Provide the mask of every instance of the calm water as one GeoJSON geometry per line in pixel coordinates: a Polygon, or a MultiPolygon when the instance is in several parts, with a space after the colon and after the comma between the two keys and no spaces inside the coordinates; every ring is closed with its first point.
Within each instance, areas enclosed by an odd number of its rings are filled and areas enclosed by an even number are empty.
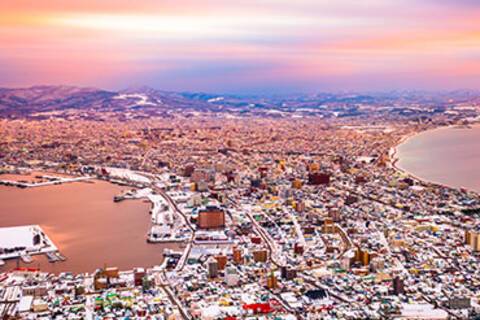
{"type": "MultiPolygon", "coordinates": [[[[29,267],[38,267],[42,270],[54,272],[70,271],[77,272],[91,272],[105,264],[109,266],[116,266],[123,270],[141,266],[148,267],[161,263],[163,250],[166,246],[162,244],[148,244],[145,240],[145,236],[150,226],[149,203],[138,200],[128,200],[118,203],[113,203],[113,196],[119,194],[124,188],[102,181],[96,181],[92,183],[79,182],[53,186],[23,189],[12,187],[0,186],[0,226],[13,226],[31,224],[39,224],[62,253],[67,257],[67,261],[53,264],[49,263],[45,256],[35,256],[35,261],[29,267]]],[[[10,260],[2,269],[12,268],[17,264],[14,260],[10,260]]],[[[0,178],[7,179],[6,175],[0,178]]]]}
{"type": "Polygon", "coordinates": [[[421,133],[409,139],[398,147],[398,166],[403,169],[421,178],[431,181],[440,183],[454,187],[463,187],[480,192],[480,126],[476,126],[470,129],[466,128],[442,128],[421,133]]]}

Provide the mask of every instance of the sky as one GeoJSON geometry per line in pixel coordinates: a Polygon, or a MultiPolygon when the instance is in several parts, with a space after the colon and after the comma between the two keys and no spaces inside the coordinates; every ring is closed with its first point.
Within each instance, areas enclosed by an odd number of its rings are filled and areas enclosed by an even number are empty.
{"type": "Polygon", "coordinates": [[[480,89],[480,1],[476,0],[188,0],[76,0],[0,0],[0,86],[19,87],[42,84],[59,84],[89,86],[113,89],[144,85],[164,90],[236,93],[281,93],[355,90],[366,91],[409,89],[431,90],[480,89]]]}

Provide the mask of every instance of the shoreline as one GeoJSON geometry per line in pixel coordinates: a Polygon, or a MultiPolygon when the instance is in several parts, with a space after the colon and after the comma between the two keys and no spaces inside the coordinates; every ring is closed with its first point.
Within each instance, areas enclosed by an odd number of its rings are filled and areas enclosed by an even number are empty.
{"type": "MultiPolygon", "coordinates": [[[[468,193],[473,193],[480,196],[480,192],[469,188],[463,187],[457,187],[448,185],[444,183],[423,178],[399,166],[398,163],[400,159],[399,154],[398,148],[408,140],[417,136],[420,134],[437,130],[449,129],[459,127],[455,124],[453,125],[449,125],[439,126],[432,128],[421,130],[416,130],[401,137],[399,141],[389,149],[389,165],[398,173],[406,176],[412,179],[427,185],[430,185],[454,190],[458,192],[465,193],[465,191],[468,193]]],[[[475,125],[480,126],[477,122],[475,125]]]]}
{"type": "MultiPolygon", "coordinates": [[[[62,266],[60,261],[54,269],[54,264],[46,263],[45,251],[39,253],[32,254],[32,256],[43,256],[41,259],[42,267],[38,269],[41,272],[58,275],[63,272],[71,272],[77,275],[82,274],[93,275],[96,269],[101,268],[101,264],[100,263],[92,268],[87,268],[77,271],[71,271],[69,267],[62,266]]],[[[143,200],[147,200],[150,208],[141,212],[149,218],[141,234],[144,234],[146,229],[148,231],[151,225],[151,219],[149,213],[153,207],[153,202],[146,198],[133,199],[133,200],[140,202],[147,202],[143,200]]],[[[124,189],[125,185],[116,183],[116,181],[107,179],[100,177],[88,177],[91,181],[109,184],[124,189]]],[[[3,260],[9,263],[2,266],[0,266],[0,272],[11,272],[15,271],[15,266],[11,265],[14,258],[4,258],[3,260]]],[[[52,174],[74,176],[68,173],[51,170],[43,170],[43,168],[33,168],[32,172],[40,174],[45,173],[52,174]]],[[[179,243],[170,241],[163,243],[153,244],[159,247],[159,250],[163,250],[164,248],[173,246],[176,247],[179,243]]],[[[159,263],[150,263],[140,264],[142,268],[149,269],[154,268],[160,265],[165,259],[162,258],[159,263]]],[[[35,189],[35,187],[20,188],[13,185],[0,185],[2,187],[16,189],[20,192],[29,189],[35,189]]],[[[136,267],[129,267],[114,265],[122,272],[130,272],[136,267]]],[[[55,244],[50,239],[55,249],[50,251],[57,251],[61,252],[61,244],[55,244]]],[[[31,173],[4,173],[7,174],[29,177],[31,173]]],[[[65,184],[62,182],[58,184],[45,185],[46,188],[65,184]]],[[[145,246],[148,247],[152,245],[152,244],[147,242],[144,236],[145,246]]],[[[37,268],[38,261],[34,261],[32,264],[37,268]]],[[[138,188],[138,186],[128,185],[131,188],[138,188]]],[[[22,264],[26,268],[30,267],[27,264],[22,264]]],[[[76,180],[72,182],[84,182],[81,180],[76,180]]],[[[15,224],[11,227],[23,226],[15,224]]]]}

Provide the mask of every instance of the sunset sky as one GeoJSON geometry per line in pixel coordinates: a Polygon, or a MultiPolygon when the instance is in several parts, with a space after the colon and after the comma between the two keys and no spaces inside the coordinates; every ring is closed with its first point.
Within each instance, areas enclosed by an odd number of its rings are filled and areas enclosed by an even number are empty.
{"type": "Polygon", "coordinates": [[[359,90],[480,88],[480,0],[250,0],[246,1],[208,0],[169,1],[153,0],[1,0],[0,5],[0,86],[25,86],[39,84],[63,84],[93,86],[115,89],[141,85],[147,85],[158,89],[240,93],[266,93],[359,90]]]}

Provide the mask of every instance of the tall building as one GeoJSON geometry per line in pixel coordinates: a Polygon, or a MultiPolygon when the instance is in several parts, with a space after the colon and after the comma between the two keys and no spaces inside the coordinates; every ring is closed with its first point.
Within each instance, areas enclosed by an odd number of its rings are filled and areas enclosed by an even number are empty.
{"type": "Polygon", "coordinates": [[[394,295],[398,295],[403,294],[405,293],[404,284],[403,280],[398,276],[396,276],[393,280],[393,291],[394,295]]]}
{"type": "Polygon", "coordinates": [[[218,274],[218,263],[216,259],[212,257],[210,257],[207,261],[208,274],[210,279],[212,279],[217,278],[218,274]]]}
{"type": "Polygon", "coordinates": [[[273,271],[272,271],[267,278],[267,287],[270,289],[274,289],[278,287],[278,282],[276,277],[273,271]]]}
{"type": "Polygon", "coordinates": [[[234,249],[233,247],[233,260],[235,264],[243,264],[244,260],[242,252],[243,251],[239,248],[235,247],[234,249]]]}
{"type": "Polygon", "coordinates": [[[480,251],[480,233],[472,230],[466,230],[465,233],[465,244],[471,246],[473,250],[477,252],[480,251]]]}
{"type": "Polygon", "coordinates": [[[368,266],[370,262],[370,253],[366,250],[362,250],[361,253],[361,261],[363,266],[368,266]]]}
{"type": "Polygon", "coordinates": [[[480,250],[480,233],[476,233],[475,236],[475,240],[473,246],[473,250],[477,252],[479,252],[480,250]]]}
{"type": "Polygon", "coordinates": [[[472,243],[472,231],[468,230],[465,230],[465,244],[468,245],[472,245],[473,241],[472,243]]]}
{"type": "Polygon", "coordinates": [[[142,285],[143,281],[143,277],[144,278],[146,273],[144,268],[137,268],[135,269],[134,270],[134,278],[135,286],[139,286],[142,285]]]}
{"type": "Polygon", "coordinates": [[[198,227],[201,229],[217,229],[225,227],[225,213],[223,209],[219,207],[215,206],[207,206],[207,207],[200,209],[198,215],[198,227]]]}

